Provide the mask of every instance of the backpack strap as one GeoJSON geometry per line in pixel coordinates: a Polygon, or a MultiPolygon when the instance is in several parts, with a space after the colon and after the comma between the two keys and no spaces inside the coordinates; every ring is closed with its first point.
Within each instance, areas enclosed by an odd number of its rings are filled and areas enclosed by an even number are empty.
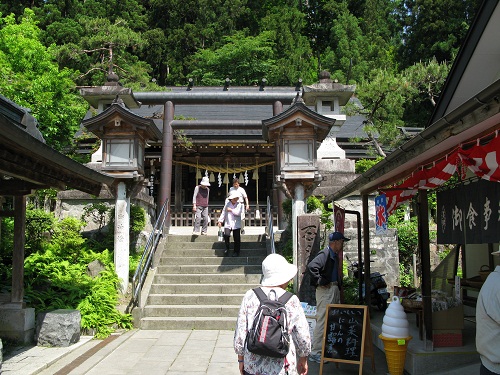
{"type": "Polygon", "coordinates": [[[267,295],[266,295],[260,287],[258,287],[253,289],[254,292],[258,298],[260,302],[262,302],[268,299],[267,295]]]}
{"type": "MultiPolygon", "coordinates": [[[[263,290],[259,287],[253,289],[254,293],[256,294],[259,299],[260,303],[261,302],[268,300],[268,296],[263,292],[263,290]]],[[[294,294],[291,293],[287,291],[285,291],[285,293],[277,300],[280,301],[284,306],[294,294]]]]}

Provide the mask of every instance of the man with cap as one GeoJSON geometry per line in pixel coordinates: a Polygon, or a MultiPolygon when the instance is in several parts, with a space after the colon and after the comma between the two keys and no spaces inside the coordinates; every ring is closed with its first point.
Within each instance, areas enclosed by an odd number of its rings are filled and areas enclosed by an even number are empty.
{"type": "Polygon", "coordinates": [[[318,253],[312,261],[308,264],[308,268],[311,278],[311,283],[316,289],[316,325],[314,330],[311,354],[309,360],[320,363],[321,358],[324,327],[326,316],[326,306],[329,304],[337,304],[341,303],[342,264],[341,257],[344,241],[350,241],[340,232],[334,232],[329,235],[329,246],[318,253]]]}
{"type": "MultiPolygon", "coordinates": [[[[307,358],[310,352],[311,343],[308,323],[298,297],[294,294],[285,305],[288,319],[288,332],[291,338],[289,351],[285,358],[276,358],[263,356],[249,352],[245,344],[247,333],[252,326],[254,317],[260,304],[259,298],[251,288],[246,292],[241,304],[234,336],[234,349],[238,357],[239,370],[241,375],[269,374],[307,375],[308,369],[307,358]]],[[[297,272],[297,266],[289,263],[283,256],[274,253],[267,256],[262,263],[262,270],[263,276],[261,284],[262,291],[270,298],[279,298],[283,295],[290,280],[294,278],[297,272]]]]}
{"type": "Polygon", "coordinates": [[[230,193],[227,201],[218,220],[218,227],[224,227],[225,250],[224,255],[229,255],[230,239],[231,232],[233,233],[234,247],[233,257],[239,256],[241,243],[241,216],[243,207],[239,200],[240,195],[235,191],[230,192],[230,193]]]}
{"type": "Polygon", "coordinates": [[[209,217],[208,212],[209,197],[209,193],[210,189],[207,187],[211,185],[210,184],[208,177],[204,176],[201,181],[200,184],[195,187],[192,201],[193,205],[192,209],[195,214],[194,227],[193,231],[193,235],[198,235],[200,230],[200,223],[202,226],[201,235],[207,235],[207,230],[209,217]]]}

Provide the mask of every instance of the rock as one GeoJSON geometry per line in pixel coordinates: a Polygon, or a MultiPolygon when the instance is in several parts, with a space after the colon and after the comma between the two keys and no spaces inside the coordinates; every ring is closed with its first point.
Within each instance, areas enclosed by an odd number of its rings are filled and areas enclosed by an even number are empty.
{"type": "Polygon", "coordinates": [[[37,321],[35,335],[35,339],[38,346],[66,347],[79,341],[80,339],[80,330],[81,316],[80,311],[69,309],[60,309],[47,312],[40,312],[37,317],[37,321]]]}

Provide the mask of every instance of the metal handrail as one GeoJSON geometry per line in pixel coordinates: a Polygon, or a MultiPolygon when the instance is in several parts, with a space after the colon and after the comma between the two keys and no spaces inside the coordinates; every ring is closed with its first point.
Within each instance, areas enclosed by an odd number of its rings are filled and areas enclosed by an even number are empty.
{"type": "Polygon", "coordinates": [[[165,221],[168,215],[168,209],[167,209],[169,200],[167,199],[163,205],[158,216],[153,229],[149,236],[143,253],[137,267],[132,280],[132,284],[133,300],[134,306],[139,306],[141,302],[141,291],[148,272],[152,263],[152,260],[158,245],[163,235],[163,230],[165,221]]]}
{"type": "Polygon", "coordinates": [[[276,253],[275,247],[273,219],[273,214],[269,195],[267,198],[267,209],[266,207],[268,222],[268,235],[270,239],[271,245],[270,243],[271,249],[271,253],[276,253]]]}

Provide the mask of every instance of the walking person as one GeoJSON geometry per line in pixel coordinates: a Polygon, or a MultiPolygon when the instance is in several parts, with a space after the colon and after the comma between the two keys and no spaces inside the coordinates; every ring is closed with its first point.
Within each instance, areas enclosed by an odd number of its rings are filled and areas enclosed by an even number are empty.
{"type": "MultiPolygon", "coordinates": [[[[285,358],[269,357],[251,353],[245,345],[246,338],[260,304],[259,299],[253,290],[248,290],[242,300],[236,326],[234,338],[234,350],[238,357],[239,370],[241,375],[256,375],[260,374],[273,375],[306,375],[308,371],[307,358],[310,352],[311,343],[308,323],[298,297],[294,294],[285,304],[288,321],[288,332],[291,338],[289,351],[285,358]]],[[[269,254],[262,263],[263,278],[261,284],[261,289],[269,299],[272,295],[277,299],[283,295],[288,284],[295,276],[297,272],[297,266],[291,264],[282,256],[278,254],[269,254]]]]}
{"type": "Polygon", "coordinates": [[[320,363],[321,359],[324,328],[326,317],[326,306],[329,304],[339,304],[343,298],[341,293],[342,273],[342,264],[338,254],[342,254],[344,241],[350,241],[341,232],[334,232],[329,235],[329,246],[318,253],[315,257],[308,265],[308,269],[311,276],[311,284],[316,287],[316,325],[314,330],[311,354],[309,358],[312,362],[320,363]]]}
{"type": "Polygon", "coordinates": [[[233,257],[240,255],[241,237],[240,233],[241,227],[241,220],[242,204],[238,200],[240,196],[236,191],[232,191],[229,195],[228,200],[225,204],[224,208],[218,220],[218,228],[223,227],[224,229],[225,250],[224,254],[226,257],[229,253],[231,232],[233,233],[234,247],[233,257]]]}
{"type": "Polygon", "coordinates": [[[229,189],[229,193],[230,195],[232,191],[236,191],[239,195],[238,202],[242,203],[241,225],[241,234],[245,234],[244,228],[245,218],[245,214],[249,209],[249,202],[247,194],[244,188],[240,186],[238,178],[234,178],[233,181],[233,186],[229,189]]]}
{"type": "Polygon", "coordinates": [[[192,209],[195,214],[194,227],[193,231],[193,235],[199,235],[201,224],[201,235],[207,235],[208,223],[209,217],[208,213],[210,185],[209,179],[205,176],[201,180],[200,184],[195,187],[192,201],[193,205],[192,209]]]}
{"type": "MultiPolygon", "coordinates": [[[[500,346],[498,345],[500,333],[500,265],[497,265],[493,272],[490,273],[481,288],[478,296],[476,308],[476,346],[481,360],[480,375],[489,375],[500,374],[500,346]]],[[[496,251],[492,255],[500,256],[500,251],[496,251]]]]}

